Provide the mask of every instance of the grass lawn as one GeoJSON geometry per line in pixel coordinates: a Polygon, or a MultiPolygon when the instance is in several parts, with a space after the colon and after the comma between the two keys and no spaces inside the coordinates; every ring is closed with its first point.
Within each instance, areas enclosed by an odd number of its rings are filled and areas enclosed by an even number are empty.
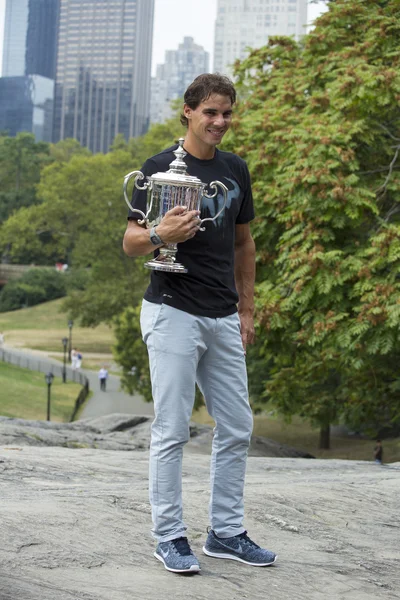
{"type": "MultiPolygon", "coordinates": [[[[254,415],[254,434],[265,437],[310,453],[317,458],[331,459],[372,460],[375,440],[366,439],[350,436],[331,436],[331,450],[318,450],[319,431],[313,428],[306,422],[297,417],[293,417],[291,424],[286,424],[281,418],[264,415],[254,415]]],[[[400,438],[383,440],[384,454],[384,462],[395,462],[400,461],[400,438]]],[[[204,407],[193,414],[193,420],[199,423],[213,425],[215,424],[204,407]]]]}
{"type": "MultiPolygon", "coordinates": [[[[1,416],[16,417],[31,420],[47,420],[47,387],[44,374],[20,368],[15,366],[0,362],[0,412],[1,416]]],[[[75,406],[75,402],[81,389],[79,384],[71,382],[63,383],[61,378],[55,377],[51,387],[51,421],[68,422],[75,406]]]]}
{"type": "MultiPolygon", "coordinates": [[[[50,351],[62,351],[62,337],[69,337],[68,320],[68,315],[60,310],[64,299],[59,299],[32,307],[4,313],[0,313],[0,330],[5,334],[5,343],[17,348],[27,348],[50,351]]],[[[90,352],[101,353],[111,353],[111,347],[114,342],[114,337],[112,329],[104,324],[94,328],[85,328],[74,325],[72,331],[72,346],[80,349],[82,354],[90,352]]]]}

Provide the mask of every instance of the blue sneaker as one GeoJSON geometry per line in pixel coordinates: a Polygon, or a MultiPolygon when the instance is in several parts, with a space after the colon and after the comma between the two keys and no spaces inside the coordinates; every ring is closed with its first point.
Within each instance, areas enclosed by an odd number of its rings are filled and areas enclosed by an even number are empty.
{"type": "Polygon", "coordinates": [[[217,537],[213,530],[210,530],[203,551],[208,556],[218,558],[229,559],[239,561],[252,566],[268,566],[273,564],[278,558],[276,554],[260,547],[249,538],[246,531],[236,536],[228,538],[221,538],[217,537]]]}
{"type": "Polygon", "coordinates": [[[198,560],[192,551],[186,537],[181,537],[173,540],[159,543],[154,554],[155,557],[162,562],[167,570],[178,573],[195,573],[200,571],[200,566],[198,560]]]}

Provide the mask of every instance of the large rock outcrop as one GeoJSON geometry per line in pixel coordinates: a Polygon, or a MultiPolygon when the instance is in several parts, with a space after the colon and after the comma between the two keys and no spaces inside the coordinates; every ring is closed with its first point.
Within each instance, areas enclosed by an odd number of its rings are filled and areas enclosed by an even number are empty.
{"type": "MultiPolygon", "coordinates": [[[[209,600],[215,598],[219,600],[393,600],[399,598],[400,496],[400,463],[383,466],[365,462],[251,456],[248,461],[245,496],[246,504],[245,525],[255,540],[278,552],[280,560],[271,568],[257,568],[204,556],[201,550],[208,524],[209,458],[190,443],[185,453],[183,473],[184,514],[193,548],[201,562],[201,574],[188,577],[168,573],[153,556],[154,544],[149,532],[151,523],[147,484],[148,454],[147,450],[114,451],[93,448],[21,445],[15,432],[4,441],[4,421],[1,427],[0,468],[1,494],[0,600],[209,600]]],[[[136,444],[146,446],[148,442],[147,420],[136,424],[136,444]]],[[[23,432],[40,437],[51,427],[36,428],[32,425],[23,432]]],[[[115,416],[112,442],[122,446],[115,416]]],[[[99,429],[105,435],[104,423],[99,429]]]]}
{"type": "MultiPolygon", "coordinates": [[[[112,414],[104,416],[76,421],[71,423],[62,423],[42,421],[30,421],[16,418],[0,417],[0,444],[17,444],[33,446],[59,446],[75,448],[91,448],[111,450],[148,450],[150,440],[150,429],[152,417],[148,416],[135,416],[123,414],[112,414]]],[[[253,436],[249,455],[258,456],[291,457],[312,457],[307,453],[262,437],[253,436]]],[[[189,449],[201,453],[210,453],[212,438],[212,427],[191,423],[189,449]]]]}

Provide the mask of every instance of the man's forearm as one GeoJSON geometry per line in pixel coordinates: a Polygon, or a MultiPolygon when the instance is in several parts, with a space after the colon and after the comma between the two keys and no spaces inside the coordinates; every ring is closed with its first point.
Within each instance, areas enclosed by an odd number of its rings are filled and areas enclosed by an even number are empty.
{"type": "Polygon", "coordinates": [[[254,311],[254,293],[255,271],[255,245],[253,239],[251,238],[235,248],[235,283],[239,298],[238,309],[239,313],[247,313],[252,315],[254,311]]]}
{"type": "Polygon", "coordinates": [[[150,231],[144,227],[140,227],[139,225],[135,225],[134,227],[128,228],[124,235],[123,244],[124,251],[129,257],[143,256],[148,255],[161,246],[155,246],[150,240],[150,231]]]}

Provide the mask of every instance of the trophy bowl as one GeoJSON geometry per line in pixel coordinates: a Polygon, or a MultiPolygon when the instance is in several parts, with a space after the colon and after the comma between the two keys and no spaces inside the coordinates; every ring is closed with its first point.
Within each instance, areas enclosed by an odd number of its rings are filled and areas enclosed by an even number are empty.
{"type": "MultiPolygon", "coordinates": [[[[216,220],[224,210],[226,205],[228,190],[224,184],[218,181],[214,181],[207,185],[197,178],[187,174],[187,166],[183,159],[187,155],[183,148],[184,138],[180,138],[178,147],[174,152],[176,158],[169,166],[169,171],[162,173],[157,173],[147,177],[140,171],[134,171],[127,174],[124,179],[123,189],[125,201],[132,212],[140,214],[142,218],[137,220],[140,225],[145,224],[146,228],[151,228],[158,225],[166,213],[177,206],[184,206],[189,211],[200,210],[202,197],[213,198],[218,194],[218,186],[222,189],[224,197],[223,206],[214,217],[202,219],[200,223],[200,231],[204,231],[203,223],[216,220]],[[147,190],[147,200],[146,213],[132,207],[127,194],[128,182],[134,177],[134,187],[140,190],[147,190]],[[206,191],[207,186],[211,189],[211,193],[206,191]]],[[[176,260],[177,248],[177,243],[167,243],[159,248],[159,255],[143,265],[149,269],[179,273],[187,273],[187,268],[176,260]]]]}

